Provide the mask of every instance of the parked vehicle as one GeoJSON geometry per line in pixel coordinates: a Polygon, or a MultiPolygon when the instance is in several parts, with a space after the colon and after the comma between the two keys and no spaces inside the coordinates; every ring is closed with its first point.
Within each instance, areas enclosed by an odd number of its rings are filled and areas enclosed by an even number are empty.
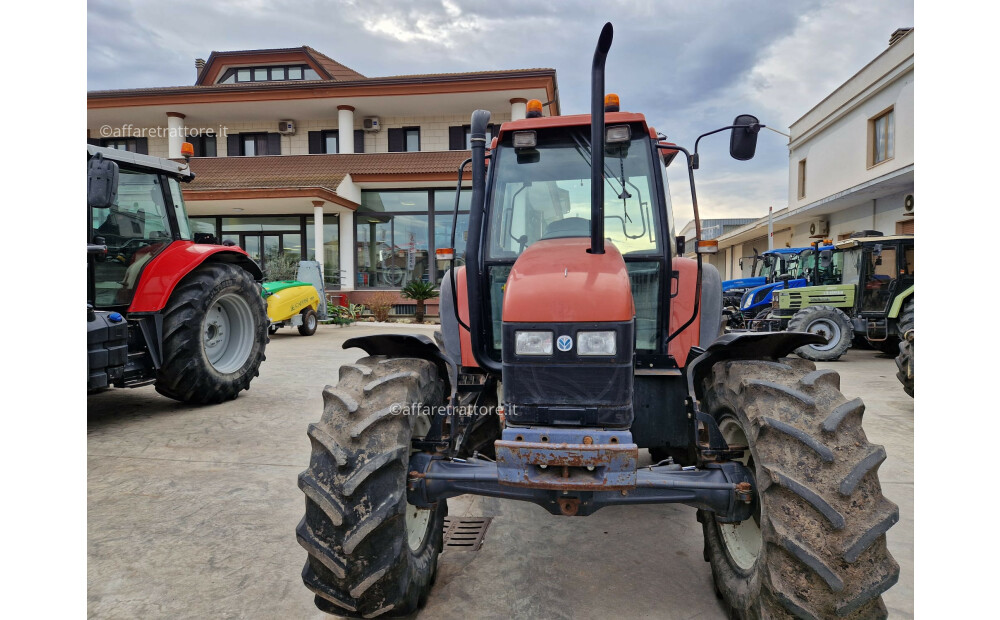
{"type": "MultiPolygon", "coordinates": [[[[471,117],[472,192],[465,266],[447,270],[441,289],[441,346],[421,335],[377,335],[348,339],[343,346],[363,348],[369,356],[341,367],[339,384],[325,389],[323,417],[307,431],[313,448],[308,469],[298,477],[307,505],[296,536],[308,555],[302,575],[320,610],[347,617],[405,616],[417,610],[434,580],[448,498],[467,493],[535,502],[556,516],[586,516],[609,504],[683,503],[697,508],[718,593],[736,614],[746,617],[886,617],[881,593],[895,583],[899,569],[886,548],[885,531],[898,520],[898,508],[882,496],[877,473],[883,448],[868,443],[861,426],[862,402],[843,397],[836,373],[784,355],[823,338],[806,332],[719,334],[722,306],[719,272],[701,258],[719,248],[714,241],[698,241],[696,259],[682,258],[673,237],[664,166],[683,154],[691,187],[697,234],[702,235],[693,180],[699,153],[665,141],[640,114],[619,111],[618,96],[604,94],[604,66],[613,32],[607,23],[594,53],[591,115],[543,117],[541,101],[528,101],[528,118],[501,124],[486,160],[488,111],[476,110],[471,117]],[[665,461],[638,468],[639,448],[669,450],[665,461]]],[[[730,133],[730,154],[739,161],[752,158],[761,124],[754,116],[740,115],[724,130],[730,133]]]]}
{"type": "Polygon", "coordinates": [[[260,293],[261,269],[240,247],[213,244],[215,239],[205,235],[193,238],[179,185],[194,178],[187,164],[88,144],[88,288],[87,299],[88,393],[107,387],[134,387],[153,384],[158,392],[176,400],[193,403],[216,403],[236,397],[257,375],[267,341],[265,305],[260,293]]]}
{"type": "MultiPolygon", "coordinates": [[[[747,327],[745,320],[754,318],[754,313],[743,312],[741,303],[747,291],[773,282],[779,277],[787,273],[794,263],[790,259],[806,248],[779,248],[759,254],[754,250],[753,260],[750,277],[722,281],[723,295],[723,314],[728,329],[743,329],[747,327]],[[754,275],[758,263],[761,267],[760,275],[754,275]]],[[[741,270],[743,263],[743,257],[740,261],[741,270]]]]}
{"type": "Polygon", "coordinates": [[[309,283],[291,280],[264,283],[262,293],[267,303],[267,315],[270,322],[268,329],[270,334],[276,333],[279,328],[286,326],[297,327],[301,336],[310,336],[314,334],[318,325],[318,310],[321,299],[315,286],[309,283]]]}
{"type": "Polygon", "coordinates": [[[826,342],[801,347],[796,353],[808,360],[836,360],[848,350],[855,335],[865,338],[872,346],[890,354],[897,354],[902,337],[913,328],[914,286],[914,239],[912,235],[883,236],[879,231],[867,231],[857,236],[835,243],[837,252],[842,254],[843,273],[842,283],[775,291],[772,302],[772,323],[776,328],[820,334],[826,342]]]}
{"type": "Polygon", "coordinates": [[[840,283],[842,269],[838,255],[832,253],[833,259],[825,268],[817,265],[823,252],[832,252],[834,248],[829,240],[825,240],[823,245],[816,243],[814,247],[796,248],[791,252],[786,253],[785,264],[785,273],[776,276],[772,282],[746,291],[740,301],[739,308],[744,318],[746,328],[759,331],[763,329],[762,325],[770,317],[772,296],[774,291],[824,284],[840,283]]]}

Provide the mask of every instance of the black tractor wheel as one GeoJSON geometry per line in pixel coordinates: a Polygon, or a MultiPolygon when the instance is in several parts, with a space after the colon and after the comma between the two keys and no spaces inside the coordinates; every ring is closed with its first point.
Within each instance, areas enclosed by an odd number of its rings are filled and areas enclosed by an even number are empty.
{"type": "Polygon", "coordinates": [[[302,318],[302,324],[298,328],[299,334],[303,336],[310,336],[315,333],[318,325],[318,319],[315,311],[311,308],[307,308],[301,312],[302,318]]]}
{"type": "Polygon", "coordinates": [[[269,335],[273,335],[277,333],[279,329],[279,326],[273,324],[268,327],[268,333],[269,335]]]}
{"type": "Polygon", "coordinates": [[[853,327],[850,320],[844,312],[836,308],[825,306],[815,306],[800,310],[789,320],[788,331],[805,332],[819,334],[827,339],[827,343],[819,345],[806,345],[797,349],[794,353],[805,359],[813,361],[831,361],[839,359],[850,348],[853,337],[853,327]]]}
{"type": "Polygon", "coordinates": [[[770,323],[771,309],[767,308],[767,309],[762,310],[755,315],[752,324],[751,331],[758,332],[765,332],[770,331],[770,323]]]}
{"type": "Polygon", "coordinates": [[[224,263],[210,263],[199,266],[177,285],[163,313],[163,362],[156,376],[155,389],[165,396],[188,403],[209,404],[234,399],[259,373],[259,366],[265,360],[264,349],[268,341],[266,307],[258,285],[247,271],[237,266],[224,263]]]}
{"type": "Polygon", "coordinates": [[[443,542],[443,520],[448,511],[445,500],[426,510],[408,504],[406,486],[412,437],[423,436],[429,427],[429,418],[416,412],[444,405],[444,385],[434,365],[426,360],[409,358],[391,359],[375,355],[341,367],[339,384],[325,389],[322,421],[309,427],[312,450],[309,468],[299,476],[299,487],[306,495],[306,514],[297,527],[297,539],[309,554],[301,578],[315,596],[315,605],[325,612],[347,617],[404,616],[414,613],[427,597],[443,542]]]}
{"type": "Polygon", "coordinates": [[[898,580],[899,566],[888,552],[885,533],[898,519],[898,507],[882,495],[877,470],[887,456],[882,446],[869,444],[861,425],[864,406],[860,399],[847,400],[839,390],[840,376],[832,370],[816,370],[813,363],[788,357],[778,361],[726,361],[717,363],[705,382],[702,408],[716,419],[728,444],[748,446],[750,452],[741,459],[754,475],[756,492],[753,517],[739,524],[719,524],[711,511],[698,511],[705,538],[705,559],[710,562],[717,591],[737,618],[885,618],[888,614],[880,595],[898,580]]]}
{"type": "Polygon", "coordinates": [[[902,339],[899,345],[898,354],[895,360],[898,369],[897,377],[903,385],[904,389],[909,396],[914,397],[914,301],[911,297],[905,303],[898,319],[897,327],[902,339]]]}

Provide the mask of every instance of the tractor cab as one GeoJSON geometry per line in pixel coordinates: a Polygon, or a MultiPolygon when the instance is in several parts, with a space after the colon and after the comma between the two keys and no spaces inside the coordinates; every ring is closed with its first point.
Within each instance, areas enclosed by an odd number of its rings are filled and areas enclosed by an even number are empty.
{"type": "Polygon", "coordinates": [[[893,315],[897,300],[910,294],[914,284],[914,239],[912,235],[854,238],[838,242],[837,247],[843,255],[843,285],[853,285],[856,292],[854,306],[855,330],[860,332],[863,325],[866,336],[874,340],[885,338],[885,320],[888,315],[893,315]]]}
{"type": "Polygon", "coordinates": [[[88,254],[91,273],[88,300],[95,308],[127,308],[132,300],[143,267],[175,240],[192,240],[191,230],[185,210],[180,183],[190,181],[194,176],[186,164],[148,156],[88,145],[88,160],[102,162],[105,168],[109,162],[114,162],[119,170],[115,194],[89,201],[88,246],[105,247],[107,251],[95,251],[88,254]]]}

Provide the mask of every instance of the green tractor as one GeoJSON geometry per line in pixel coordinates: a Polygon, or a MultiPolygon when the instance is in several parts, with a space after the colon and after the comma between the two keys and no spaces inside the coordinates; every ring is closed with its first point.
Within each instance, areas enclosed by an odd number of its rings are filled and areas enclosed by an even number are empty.
{"type": "MultiPolygon", "coordinates": [[[[805,345],[795,352],[803,358],[815,361],[831,361],[840,358],[849,348],[854,337],[864,338],[869,344],[885,353],[907,355],[911,345],[914,318],[914,239],[912,235],[885,236],[876,231],[866,231],[835,244],[843,270],[841,283],[776,291],[773,296],[771,318],[779,329],[820,334],[828,341],[824,344],[805,345]]],[[[904,359],[903,364],[909,368],[908,375],[912,394],[912,364],[904,359]]],[[[832,261],[833,253],[824,256],[821,252],[820,263],[832,261]]]]}

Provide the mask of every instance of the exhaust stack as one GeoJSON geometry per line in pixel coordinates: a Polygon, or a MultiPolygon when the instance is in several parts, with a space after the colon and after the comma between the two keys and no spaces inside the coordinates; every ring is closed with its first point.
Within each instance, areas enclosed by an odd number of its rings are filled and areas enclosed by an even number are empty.
{"type": "Polygon", "coordinates": [[[592,67],[591,145],[591,160],[592,164],[591,181],[591,254],[604,254],[604,153],[605,131],[604,106],[605,82],[605,63],[613,38],[613,25],[609,22],[604,25],[595,50],[592,67]]]}

